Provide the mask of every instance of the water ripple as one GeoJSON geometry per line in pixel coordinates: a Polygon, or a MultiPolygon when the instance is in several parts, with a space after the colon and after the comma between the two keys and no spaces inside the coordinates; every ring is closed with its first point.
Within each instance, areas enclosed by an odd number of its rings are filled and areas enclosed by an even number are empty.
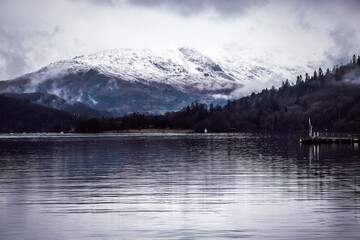
{"type": "Polygon", "coordinates": [[[84,238],[115,239],[228,239],[235,238],[260,239],[359,239],[360,199],[360,153],[357,145],[299,146],[297,136],[280,136],[248,134],[158,134],[48,135],[36,134],[32,135],[0,135],[0,239],[80,239],[84,238]]]}

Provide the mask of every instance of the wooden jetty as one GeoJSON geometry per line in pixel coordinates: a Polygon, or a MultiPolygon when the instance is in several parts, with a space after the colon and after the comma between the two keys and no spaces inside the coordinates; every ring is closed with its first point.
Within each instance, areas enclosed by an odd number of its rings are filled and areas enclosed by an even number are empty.
{"type": "Polygon", "coordinates": [[[360,136],[355,136],[351,134],[331,133],[317,132],[315,133],[320,135],[318,136],[310,137],[306,138],[302,138],[300,139],[300,143],[307,144],[316,144],[335,143],[359,143],[360,141],[360,136]],[[322,135],[325,134],[326,134],[326,136],[322,135]]]}
{"type": "Polygon", "coordinates": [[[319,132],[314,132],[313,130],[313,126],[311,125],[311,121],[309,118],[309,136],[305,138],[301,138],[299,143],[306,144],[324,144],[339,143],[337,144],[344,143],[359,143],[360,141],[360,134],[346,133],[339,133],[319,132]]]}

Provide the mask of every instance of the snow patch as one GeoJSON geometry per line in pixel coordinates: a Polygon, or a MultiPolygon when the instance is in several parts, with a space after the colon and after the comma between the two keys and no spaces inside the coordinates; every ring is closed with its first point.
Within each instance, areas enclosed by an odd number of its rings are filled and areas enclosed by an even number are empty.
{"type": "MultiPolygon", "coordinates": [[[[51,78],[61,78],[71,73],[85,73],[91,69],[95,70],[114,79],[119,79],[131,82],[140,82],[146,84],[152,83],[168,84],[181,91],[189,91],[190,86],[196,86],[197,90],[208,91],[225,90],[229,88],[234,88],[231,97],[239,97],[249,93],[249,91],[258,91],[269,85],[269,83],[279,86],[284,79],[294,79],[297,73],[292,69],[299,69],[300,74],[304,74],[303,69],[296,66],[288,59],[278,59],[279,57],[269,54],[265,54],[255,57],[245,50],[238,51],[237,49],[225,48],[213,57],[207,56],[192,48],[181,47],[176,49],[153,50],[147,49],[134,50],[132,49],[113,49],[99,52],[84,56],[78,56],[70,60],[66,60],[53,63],[41,69],[37,72],[30,74],[30,77],[33,87],[44,81],[51,78]]],[[[107,86],[108,89],[117,89],[118,87],[115,80],[110,80],[107,86]]],[[[78,99],[83,97],[81,94],[78,99]]]]}
{"type": "Polygon", "coordinates": [[[88,97],[89,99],[92,104],[93,105],[94,105],[98,104],[98,100],[97,102],[93,97],[90,96],[92,95],[88,95],[88,97]]]}

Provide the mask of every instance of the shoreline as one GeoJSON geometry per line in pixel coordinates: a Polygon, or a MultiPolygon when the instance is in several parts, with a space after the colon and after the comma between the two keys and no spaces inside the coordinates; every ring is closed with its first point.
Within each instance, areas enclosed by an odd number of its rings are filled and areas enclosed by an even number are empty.
{"type": "Polygon", "coordinates": [[[20,137],[24,138],[45,137],[65,137],[84,136],[99,135],[105,136],[133,134],[187,134],[196,133],[192,130],[185,130],[165,129],[131,129],[127,130],[115,131],[93,132],[38,132],[29,132],[7,133],[0,133],[0,138],[16,138],[20,137]]]}
{"type": "Polygon", "coordinates": [[[195,133],[194,131],[190,129],[186,130],[170,129],[129,129],[127,130],[107,131],[101,132],[99,133],[195,133]]]}

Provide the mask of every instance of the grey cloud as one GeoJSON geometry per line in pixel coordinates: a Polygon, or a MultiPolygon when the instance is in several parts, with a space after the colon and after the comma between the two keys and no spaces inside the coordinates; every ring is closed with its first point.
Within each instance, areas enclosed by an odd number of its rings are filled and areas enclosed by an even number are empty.
{"type": "Polygon", "coordinates": [[[55,27],[51,32],[41,31],[36,31],[28,33],[21,33],[14,31],[8,31],[0,27],[0,59],[2,59],[4,67],[2,70],[1,76],[9,77],[13,77],[25,72],[29,69],[32,69],[34,63],[31,61],[38,60],[36,61],[46,59],[45,49],[36,46],[43,45],[47,43],[50,43],[52,38],[53,38],[61,31],[59,27],[55,27]]]}
{"type": "Polygon", "coordinates": [[[340,26],[340,27],[331,31],[329,35],[334,43],[334,47],[325,52],[324,56],[331,62],[346,63],[348,62],[353,54],[357,53],[353,51],[357,51],[360,50],[360,45],[357,38],[355,34],[356,30],[348,26],[340,26]]]}
{"type": "MultiPolygon", "coordinates": [[[[310,8],[314,8],[318,9],[320,14],[322,12],[322,8],[327,5],[335,5],[348,8],[356,11],[360,9],[360,0],[315,0],[300,0],[296,1],[292,0],[241,0],[225,0],[227,1],[219,0],[106,0],[105,2],[112,2],[113,4],[125,1],[130,4],[150,8],[163,8],[176,13],[179,13],[186,16],[198,14],[209,10],[213,10],[223,17],[229,17],[238,16],[246,13],[249,8],[254,7],[262,7],[268,4],[275,4],[293,6],[292,11],[298,11],[303,12],[310,8]]],[[[95,2],[100,0],[91,0],[95,2]]]]}
{"type": "MultiPolygon", "coordinates": [[[[4,67],[3,71],[2,76],[13,76],[23,71],[29,67],[27,63],[26,54],[28,49],[22,45],[20,41],[16,41],[17,36],[12,34],[8,32],[3,29],[0,29],[0,40],[1,44],[0,49],[0,57],[5,62],[3,63],[4,67]]],[[[6,79],[1,79],[4,80],[6,79]]]]}
{"type": "Polygon", "coordinates": [[[152,8],[164,8],[173,12],[178,13],[182,15],[189,16],[201,13],[210,10],[212,10],[224,17],[228,17],[237,16],[243,14],[251,7],[265,4],[269,1],[265,0],[229,0],[225,1],[215,0],[181,0],[183,1],[175,0],[126,0],[129,4],[152,8]]]}
{"type": "MultiPolygon", "coordinates": [[[[276,0],[289,6],[291,11],[296,17],[295,26],[301,28],[306,31],[321,32],[328,38],[328,43],[332,43],[332,46],[322,52],[324,58],[319,62],[324,66],[327,64],[339,64],[348,62],[353,54],[357,54],[360,49],[359,39],[360,33],[356,26],[356,22],[360,21],[359,13],[360,9],[360,0],[309,0],[294,1],[276,0]],[[316,21],[318,19],[328,19],[328,22],[322,22],[319,26],[316,21]]],[[[309,67],[314,68],[315,64],[309,62],[309,67]]]]}
{"type": "Polygon", "coordinates": [[[68,0],[71,2],[82,2],[95,5],[98,6],[112,6],[110,7],[117,5],[115,4],[120,3],[123,1],[105,0],[68,0]]]}
{"type": "Polygon", "coordinates": [[[358,0],[294,0],[274,0],[276,1],[284,3],[282,4],[287,4],[292,5],[296,8],[316,8],[319,12],[323,11],[323,7],[327,5],[335,5],[345,7],[355,8],[359,8],[360,6],[360,1],[358,0]]]}
{"type": "Polygon", "coordinates": [[[36,69],[51,62],[81,54],[85,54],[109,48],[142,46],[151,47],[160,47],[168,45],[185,44],[195,48],[204,45],[209,49],[221,48],[223,44],[235,42],[245,49],[253,43],[255,49],[263,47],[265,51],[275,51],[279,48],[287,54],[296,54],[304,61],[303,66],[312,61],[315,69],[320,61],[331,64],[348,61],[353,53],[359,54],[360,32],[357,26],[360,21],[360,0],[231,0],[70,0],[58,1],[36,0],[0,0],[0,79],[14,77],[36,69]],[[197,16],[196,21],[186,21],[188,16],[197,16]],[[202,16],[208,12],[214,12],[216,17],[202,16]],[[289,44],[283,47],[282,42],[294,41],[293,46],[289,44]],[[299,39],[290,38],[294,32],[298,33],[299,39]],[[173,18],[173,15],[181,15],[185,18],[173,18]],[[301,46],[304,38],[307,45],[301,46]],[[301,51],[294,51],[294,45],[301,51]],[[219,39],[216,38],[214,32],[219,34],[219,39]],[[225,18],[226,22],[216,21],[225,18]],[[138,16],[139,11],[142,15],[138,16]]]}
{"type": "Polygon", "coordinates": [[[305,30],[310,30],[314,28],[311,25],[311,24],[308,19],[310,18],[307,15],[306,10],[305,12],[302,8],[302,10],[299,10],[297,14],[297,19],[296,17],[297,21],[296,24],[300,27],[305,30]]]}

